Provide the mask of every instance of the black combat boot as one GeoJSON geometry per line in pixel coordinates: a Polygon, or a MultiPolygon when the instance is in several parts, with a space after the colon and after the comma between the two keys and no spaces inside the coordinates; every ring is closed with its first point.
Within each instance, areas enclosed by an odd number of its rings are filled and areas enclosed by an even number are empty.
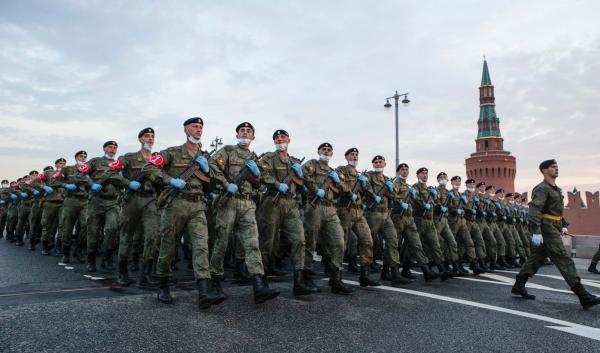
{"type": "Polygon", "coordinates": [[[305,270],[303,271],[304,277],[304,284],[308,287],[315,293],[320,292],[321,290],[314,282],[312,279],[313,273],[311,270],[305,270]]]}
{"type": "Polygon", "coordinates": [[[41,254],[44,256],[49,256],[51,254],[50,251],[49,242],[47,241],[42,241],[42,249],[41,254]]]}
{"type": "Polygon", "coordinates": [[[275,257],[273,263],[272,270],[272,274],[275,276],[283,276],[287,275],[287,273],[284,269],[284,267],[282,259],[278,257],[275,257]]]}
{"type": "Polygon", "coordinates": [[[355,273],[359,273],[360,269],[359,269],[356,256],[350,256],[349,258],[347,271],[350,272],[355,273]]]}
{"type": "Polygon", "coordinates": [[[61,237],[57,237],[55,241],[54,248],[54,256],[57,257],[61,256],[63,255],[62,250],[62,239],[61,237]]]}
{"type": "Polygon", "coordinates": [[[517,275],[516,277],[516,281],[512,288],[511,293],[516,296],[519,296],[525,299],[534,300],[536,296],[529,294],[528,294],[527,290],[525,287],[525,285],[528,279],[528,276],[524,275],[517,275]]]}
{"type": "Polygon", "coordinates": [[[212,296],[213,297],[218,299],[215,299],[216,304],[220,304],[222,302],[227,299],[227,297],[222,288],[221,283],[221,278],[218,276],[212,276],[210,282],[210,288],[212,296]]]}
{"type": "Polygon", "coordinates": [[[445,281],[453,277],[451,272],[447,269],[446,269],[444,265],[440,264],[438,265],[437,266],[438,270],[441,276],[441,281],[445,281]]]}
{"type": "Polygon", "coordinates": [[[115,270],[113,263],[113,255],[112,251],[108,250],[106,250],[102,258],[101,264],[101,268],[104,270],[111,272],[115,270]]]}
{"type": "Polygon", "coordinates": [[[139,266],[140,254],[138,253],[134,253],[132,256],[131,264],[129,269],[132,271],[139,271],[140,267],[139,266]]]}
{"type": "Polygon", "coordinates": [[[583,308],[587,309],[595,305],[596,305],[600,304],[600,297],[591,294],[583,287],[581,283],[579,283],[574,286],[571,289],[578,297],[583,308]]]}
{"type": "Polygon", "coordinates": [[[152,275],[152,260],[147,260],[149,261],[144,261],[142,264],[141,270],[139,273],[138,282],[139,286],[146,287],[151,287],[156,285],[156,283],[152,278],[151,273],[152,275]]]}
{"type": "Polygon", "coordinates": [[[490,265],[489,267],[490,271],[495,270],[505,270],[505,268],[501,266],[497,263],[496,259],[491,259],[490,261],[490,265]]]}
{"type": "Polygon", "coordinates": [[[331,288],[331,292],[335,294],[342,294],[346,295],[350,294],[354,292],[354,289],[344,284],[342,280],[342,276],[341,272],[335,269],[332,269],[332,273],[329,280],[329,284],[331,288]]]}
{"type": "Polygon", "coordinates": [[[128,265],[126,257],[125,259],[119,259],[118,266],[117,284],[122,287],[126,287],[130,285],[131,281],[128,277],[128,265]]]}
{"type": "Polygon", "coordinates": [[[208,309],[212,305],[218,305],[226,299],[220,295],[213,292],[214,291],[209,291],[208,286],[208,279],[197,279],[196,283],[198,290],[199,299],[198,301],[199,309],[202,310],[208,309]]]}
{"type": "Polygon", "coordinates": [[[424,278],[426,282],[430,282],[433,280],[438,278],[439,277],[437,273],[433,272],[429,267],[430,266],[424,265],[426,266],[421,266],[421,269],[423,273],[424,278]]]}
{"type": "Polygon", "coordinates": [[[481,260],[478,260],[478,263],[481,269],[484,273],[489,272],[489,269],[486,264],[484,260],[483,259],[479,259],[481,260]]]}
{"type": "Polygon", "coordinates": [[[159,290],[157,296],[158,301],[165,304],[170,304],[174,301],[170,293],[169,282],[169,278],[167,277],[160,277],[159,284],[159,290]]]}
{"type": "Polygon", "coordinates": [[[89,272],[95,272],[97,271],[96,264],[96,253],[88,252],[87,256],[87,260],[86,271],[89,272]]]}
{"type": "Polygon", "coordinates": [[[591,262],[591,263],[588,269],[588,272],[596,274],[600,274],[596,267],[597,266],[597,262],[591,262]]]}
{"type": "MultiPolygon", "coordinates": [[[[361,287],[375,286],[379,286],[382,284],[376,280],[372,280],[369,276],[369,267],[367,266],[361,266],[359,279],[359,283],[361,287]]],[[[396,271],[397,273],[397,268],[396,271]]]]}
{"type": "Polygon", "coordinates": [[[506,257],[506,263],[512,268],[516,268],[520,267],[515,261],[514,257],[506,257]]]}
{"type": "Polygon", "coordinates": [[[266,278],[261,275],[257,274],[253,276],[253,286],[254,300],[255,304],[259,304],[263,303],[268,300],[272,299],[278,296],[280,293],[279,291],[274,289],[268,288],[268,284],[266,282],[266,278]]]}
{"type": "Polygon", "coordinates": [[[469,272],[463,267],[462,262],[463,261],[459,261],[457,262],[453,262],[452,265],[453,268],[458,277],[465,277],[469,275],[469,272]]]}
{"type": "Polygon", "coordinates": [[[245,260],[243,259],[237,259],[236,257],[235,261],[235,265],[233,277],[235,281],[244,282],[248,279],[245,273],[245,269],[244,266],[245,260]]]}
{"type": "Polygon", "coordinates": [[[73,258],[80,264],[85,262],[85,260],[82,256],[81,248],[79,246],[75,246],[74,250],[73,251],[73,258]]]}
{"type": "Polygon", "coordinates": [[[394,287],[401,287],[402,285],[406,285],[412,283],[412,280],[405,278],[400,275],[397,267],[393,266],[390,268],[391,274],[391,286],[394,287]]]}
{"type": "Polygon", "coordinates": [[[401,272],[401,276],[405,278],[407,278],[413,280],[417,279],[417,277],[413,274],[412,273],[410,269],[411,268],[411,264],[409,263],[404,263],[403,268],[401,272]]]}
{"type": "Polygon", "coordinates": [[[70,263],[70,246],[63,246],[63,255],[60,261],[62,263],[66,264],[70,263]]]}
{"type": "Polygon", "coordinates": [[[470,265],[470,268],[473,273],[474,276],[476,276],[480,274],[485,273],[478,264],[477,261],[472,261],[470,265]]]}
{"type": "Polygon", "coordinates": [[[520,256],[519,258],[519,262],[518,262],[521,267],[526,263],[527,259],[526,257],[520,256]]]}
{"type": "Polygon", "coordinates": [[[510,268],[510,266],[507,262],[506,264],[506,260],[504,256],[499,256],[497,261],[497,265],[501,266],[500,267],[505,269],[505,270],[510,268]]]}
{"type": "Polygon", "coordinates": [[[390,266],[389,265],[384,263],[382,267],[380,279],[383,281],[387,281],[391,280],[390,270],[390,266]]]}
{"type": "Polygon", "coordinates": [[[28,250],[30,251],[34,251],[36,250],[35,245],[36,243],[34,238],[33,236],[31,237],[30,238],[28,250]]]}
{"type": "Polygon", "coordinates": [[[370,266],[370,267],[372,271],[377,272],[381,270],[381,265],[378,264],[375,260],[374,258],[370,266]]]}
{"type": "Polygon", "coordinates": [[[294,272],[294,276],[293,295],[295,296],[299,296],[312,294],[317,291],[315,291],[311,288],[306,285],[303,277],[303,271],[301,270],[295,270],[294,272]]]}

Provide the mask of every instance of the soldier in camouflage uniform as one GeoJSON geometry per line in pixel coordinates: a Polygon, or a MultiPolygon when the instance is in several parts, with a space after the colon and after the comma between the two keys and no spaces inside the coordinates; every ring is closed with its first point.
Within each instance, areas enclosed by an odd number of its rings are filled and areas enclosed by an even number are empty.
{"type": "Polygon", "coordinates": [[[436,188],[437,194],[437,198],[434,209],[434,220],[439,237],[439,241],[444,255],[444,263],[442,264],[446,272],[451,272],[455,276],[461,275],[458,266],[458,259],[459,261],[457,243],[455,237],[449,226],[448,217],[448,204],[454,196],[454,194],[447,190],[446,186],[449,178],[445,172],[440,172],[437,176],[438,185],[436,188]],[[452,266],[452,270],[450,269],[450,265],[452,266]]]}
{"type": "Polygon", "coordinates": [[[336,203],[336,195],[342,182],[338,174],[329,165],[329,161],[333,155],[333,146],[326,142],[319,145],[318,149],[319,159],[312,159],[305,163],[302,169],[306,187],[308,191],[304,219],[304,225],[306,240],[305,269],[305,279],[308,285],[314,286],[311,276],[313,257],[317,241],[321,244],[327,254],[329,263],[324,265],[330,266],[331,270],[329,282],[332,293],[341,294],[351,294],[354,290],[350,287],[345,285],[342,280],[342,264],[344,249],[344,232],[337,214],[336,203]]]}
{"type": "Polygon", "coordinates": [[[5,179],[1,181],[0,194],[0,239],[2,239],[4,235],[4,231],[6,226],[8,207],[10,203],[10,199],[8,191],[9,189],[9,181],[5,179]]]}
{"type": "Polygon", "coordinates": [[[21,198],[18,209],[17,215],[17,219],[18,219],[15,231],[15,245],[20,246],[24,245],[23,239],[26,232],[28,228],[28,221],[34,196],[33,194],[27,192],[27,187],[30,182],[31,175],[27,175],[22,178],[19,183],[19,190],[21,198]]]}
{"type": "Polygon", "coordinates": [[[258,165],[261,171],[261,181],[266,187],[266,194],[258,215],[259,222],[260,250],[262,257],[263,266],[268,269],[273,266],[272,260],[273,245],[282,233],[286,235],[290,242],[294,269],[294,282],[293,291],[294,295],[305,295],[317,292],[316,287],[309,287],[305,285],[303,270],[306,243],[301,219],[297,202],[294,197],[303,183],[301,161],[294,157],[289,155],[287,150],[290,139],[287,131],[280,129],[274,132],[273,137],[276,151],[267,153],[259,160],[258,165]]]}
{"type": "Polygon", "coordinates": [[[118,215],[119,211],[118,198],[121,190],[126,184],[123,177],[119,173],[123,163],[115,159],[118,147],[117,141],[106,141],[103,146],[104,156],[93,158],[87,163],[90,168],[89,174],[90,178],[89,184],[89,193],[87,207],[87,272],[96,272],[96,258],[98,247],[98,242],[102,240],[103,257],[101,267],[106,270],[113,271],[112,256],[117,249],[118,229],[118,215]]]}
{"type": "Polygon", "coordinates": [[[443,255],[439,242],[437,230],[434,221],[434,208],[437,197],[437,189],[427,186],[428,174],[428,168],[422,167],[417,170],[418,182],[413,185],[416,193],[414,207],[415,222],[419,231],[420,236],[426,252],[431,263],[437,266],[441,276],[441,280],[444,281],[452,277],[452,273],[442,267],[443,255]]]}
{"type": "Polygon", "coordinates": [[[117,283],[121,286],[127,286],[131,283],[128,276],[128,260],[134,235],[139,228],[142,233],[144,241],[143,263],[139,278],[140,285],[147,285],[152,284],[151,275],[152,264],[154,256],[154,245],[158,236],[159,224],[159,214],[156,203],[156,194],[151,182],[143,176],[142,169],[152,156],[152,148],[155,140],[155,131],[151,128],[145,128],[138,133],[138,137],[141,147],[139,151],[122,155],[119,159],[123,164],[122,174],[129,188],[124,194],[121,212],[119,217],[120,223],[120,237],[118,253],[118,274],[117,283]]]}
{"type": "Polygon", "coordinates": [[[517,229],[517,225],[518,209],[516,206],[513,193],[508,193],[505,197],[505,206],[506,214],[507,218],[505,222],[508,230],[511,234],[516,246],[516,251],[519,256],[519,264],[522,265],[525,263],[527,257],[523,243],[520,238],[519,233],[517,229]]]}
{"type": "Polygon", "coordinates": [[[62,170],[64,186],[63,186],[66,191],[61,215],[62,247],[63,256],[61,260],[62,263],[69,263],[71,256],[71,250],[73,250],[73,255],[79,263],[83,262],[81,255],[81,243],[87,232],[86,211],[87,213],[86,204],[87,206],[86,197],[87,193],[86,188],[88,181],[89,166],[85,163],[87,159],[87,153],[82,150],[74,154],[75,161],[74,165],[64,167],[62,170]],[[80,225],[80,229],[78,233],[78,238],[73,239],[73,233],[78,221],[80,225]],[[72,249],[73,243],[75,245],[72,249]]]}
{"type": "MultiPolygon", "coordinates": [[[[485,260],[487,253],[485,243],[481,233],[481,231],[477,222],[477,217],[481,206],[481,202],[477,196],[475,186],[475,179],[468,179],[465,181],[466,189],[460,197],[464,207],[466,223],[467,227],[469,230],[471,238],[475,246],[475,251],[477,259],[477,264],[479,264],[479,269],[477,272],[484,273],[486,272],[485,260]]],[[[476,268],[471,264],[471,271],[476,272],[476,268]]]]}
{"type": "MultiPolygon", "coordinates": [[[[45,173],[39,174],[35,171],[35,177],[31,179],[29,185],[31,192],[34,196],[28,222],[29,224],[29,246],[28,250],[33,251],[35,250],[35,245],[41,241],[41,237],[42,227],[41,228],[42,209],[45,197],[44,190],[45,183],[42,179],[45,177],[45,173]]],[[[49,167],[46,167],[45,170],[49,167]]]]}
{"type": "Polygon", "coordinates": [[[496,204],[494,200],[495,194],[495,189],[493,185],[489,185],[485,186],[485,182],[479,192],[480,198],[483,202],[483,208],[486,213],[485,222],[489,229],[494,239],[490,240],[490,244],[496,243],[496,262],[491,270],[504,270],[511,267],[510,265],[506,263],[506,243],[502,232],[498,226],[497,221],[498,215],[496,211],[496,204]]]}
{"type": "Polygon", "coordinates": [[[506,204],[504,200],[504,190],[501,188],[496,190],[494,199],[490,200],[494,203],[494,210],[497,216],[496,219],[496,224],[504,239],[506,246],[506,251],[505,262],[510,267],[516,268],[521,267],[516,262],[516,243],[512,233],[507,226],[507,222],[508,218],[506,204]]]}
{"type": "Polygon", "coordinates": [[[65,158],[59,158],[55,163],[55,170],[45,172],[45,181],[46,185],[44,189],[46,193],[41,222],[42,226],[42,255],[46,256],[50,255],[50,250],[53,246],[57,248],[59,243],[58,238],[55,245],[55,236],[59,227],[59,222],[64,199],[66,192],[64,185],[64,177],[62,170],[66,163],[65,158]]]}
{"type": "Polygon", "coordinates": [[[349,148],[345,154],[345,158],[349,164],[340,166],[336,170],[340,178],[344,182],[340,184],[340,189],[339,198],[337,204],[337,211],[340,222],[344,231],[344,244],[347,244],[346,250],[351,263],[356,264],[357,249],[360,248],[361,267],[360,269],[359,284],[364,287],[371,286],[379,286],[380,283],[369,278],[369,270],[373,261],[373,242],[369,226],[363,212],[363,196],[364,190],[367,186],[367,182],[366,177],[357,171],[356,166],[358,162],[359,152],[357,148],[349,148]],[[355,241],[348,245],[348,238],[356,237],[358,241],[358,248],[355,241]],[[353,233],[352,237],[349,234],[353,233]]]}
{"type": "Polygon", "coordinates": [[[555,160],[548,160],[541,163],[539,167],[545,179],[533,189],[529,212],[529,226],[532,233],[532,253],[516,277],[516,281],[512,289],[512,294],[528,299],[535,299],[535,296],[528,294],[525,285],[529,277],[533,277],[544,263],[548,256],[556,266],[571,289],[578,297],[582,306],[586,309],[592,306],[600,304],[600,298],[589,293],[582,285],[573,261],[566,251],[562,241],[562,236],[568,233],[567,224],[562,215],[564,208],[564,197],[561,189],[555,184],[558,176],[558,166],[555,160]]]}
{"type": "Polygon", "coordinates": [[[9,183],[9,188],[6,192],[8,195],[9,204],[7,208],[6,233],[6,239],[10,242],[15,242],[15,230],[18,220],[18,206],[20,201],[20,197],[18,187],[18,181],[13,181],[9,183]]]}
{"type": "Polygon", "coordinates": [[[522,202],[522,195],[518,192],[514,194],[515,205],[516,211],[516,222],[515,226],[524,249],[525,255],[527,257],[531,256],[531,251],[530,236],[527,227],[525,223],[526,217],[526,211],[522,202]]]}
{"type": "Polygon", "coordinates": [[[256,164],[257,158],[256,154],[250,150],[250,145],[254,137],[254,126],[248,122],[243,122],[236,127],[238,144],[223,146],[210,160],[210,164],[213,180],[221,186],[225,193],[219,200],[217,207],[216,237],[210,263],[210,271],[213,278],[212,282],[218,293],[223,293],[220,284],[220,280],[224,272],[223,268],[225,255],[231,234],[237,229],[237,234],[245,252],[245,262],[247,270],[253,279],[254,297],[255,303],[259,304],[278,296],[280,292],[269,287],[265,276],[259,244],[258,228],[256,220],[256,205],[254,199],[257,190],[260,186],[260,170],[256,164]],[[246,175],[242,180],[239,175],[246,175]]]}

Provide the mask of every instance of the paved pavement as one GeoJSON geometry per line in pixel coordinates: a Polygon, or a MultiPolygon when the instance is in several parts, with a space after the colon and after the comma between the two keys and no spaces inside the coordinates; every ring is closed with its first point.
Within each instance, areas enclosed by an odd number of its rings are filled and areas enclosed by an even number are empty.
{"type": "MultiPolygon", "coordinates": [[[[155,291],[132,287],[123,290],[113,286],[110,274],[96,274],[104,279],[92,280],[84,276],[84,265],[76,264],[70,269],[58,265],[58,257],[46,257],[0,239],[0,352],[334,352],[600,352],[600,308],[584,311],[554,267],[545,266],[531,282],[535,302],[512,298],[509,293],[516,271],[497,272],[493,274],[426,284],[420,279],[402,288],[381,287],[364,289],[356,286],[356,293],[348,297],[331,295],[322,279],[323,293],[298,299],[291,295],[291,277],[270,284],[283,292],[278,298],[259,306],[252,304],[251,287],[227,282],[225,289],[230,298],[219,306],[203,312],[197,310],[196,293],[187,269],[179,271],[174,305],[162,305],[156,302],[155,291]]],[[[587,289],[600,295],[600,276],[586,273],[587,260],[575,259],[587,289]]],[[[351,283],[357,279],[347,273],[344,278],[351,283]]]]}

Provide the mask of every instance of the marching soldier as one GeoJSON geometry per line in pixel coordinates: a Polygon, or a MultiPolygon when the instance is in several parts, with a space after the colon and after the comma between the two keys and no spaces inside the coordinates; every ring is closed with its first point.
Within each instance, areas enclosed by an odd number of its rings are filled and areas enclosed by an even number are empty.
{"type": "Polygon", "coordinates": [[[478,275],[483,272],[477,263],[477,258],[475,250],[475,246],[465,219],[465,214],[464,205],[462,201],[462,197],[459,190],[461,185],[461,176],[453,176],[451,179],[451,183],[452,189],[448,192],[453,195],[448,202],[448,220],[449,226],[452,232],[456,237],[459,259],[457,263],[458,271],[460,276],[468,275],[468,271],[462,266],[462,259],[466,257],[473,270],[474,275],[478,275]]]}
{"type": "Polygon", "coordinates": [[[506,242],[497,222],[498,216],[496,209],[496,202],[494,201],[495,193],[495,189],[493,185],[487,185],[482,198],[484,203],[484,207],[486,211],[486,223],[490,230],[495,240],[496,246],[497,261],[493,269],[503,270],[512,267],[506,261],[506,242]]]}
{"type": "Polygon", "coordinates": [[[6,239],[10,242],[15,242],[15,230],[17,225],[18,219],[18,210],[20,198],[18,181],[10,181],[9,188],[6,192],[10,201],[10,203],[7,209],[6,234],[6,239]]]}
{"type": "MultiPolygon", "coordinates": [[[[478,207],[480,201],[476,194],[475,183],[476,183],[474,179],[468,179],[465,181],[466,189],[461,196],[461,200],[465,208],[465,217],[468,228],[475,247],[475,251],[480,269],[476,272],[485,273],[487,270],[484,260],[486,258],[487,254],[484,240],[477,222],[478,207]]],[[[472,263],[471,269],[475,274],[476,270],[472,263]]]]}
{"type": "Polygon", "coordinates": [[[275,146],[275,152],[268,152],[257,162],[261,172],[261,181],[267,188],[265,197],[262,201],[262,205],[259,211],[259,219],[260,251],[262,255],[262,262],[265,269],[270,269],[274,266],[272,256],[274,243],[280,244],[276,240],[282,233],[286,235],[291,244],[291,253],[294,269],[294,280],[293,291],[294,295],[305,295],[317,292],[316,287],[309,287],[305,285],[303,271],[306,242],[298,205],[293,196],[299,192],[299,188],[303,185],[301,161],[288,154],[288,145],[290,141],[289,132],[279,129],[274,132],[273,139],[275,146]]]}
{"type": "Polygon", "coordinates": [[[214,181],[220,185],[224,191],[217,204],[217,213],[216,236],[210,262],[210,270],[212,278],[212,283],[217,293],[224,296],[220,282],[221,278],[224,273],[223,265],[229,239],[235,228],[245,252],[245,263],[248,270],[253,279],[254,297],[255,304],[259,304],[278,296],[280,292],[274,289],[269,288],[264,271],[259,244],[256,217],[256,205],[254,199],[257,190],[260,186],[260,171],[256,163],[258,159],[255,153],[250,150],[250,145],[255,137],[255,130],[253,125],[248,122],[243,122],[236,127],[238,145],[227,145],[216,152],[209,162],[214,181]]]}
{"type": "Polygon", "coordinates": [[[31,210],[28,221],[29,225],[28,236],[29,234],[29,246],[28,250],[33,251],[35,250],[35,245],[40,242],[42,229],[41,224],[43,205],[45,197],[43,189],[45,185],[43,179],[45,180],[45,173],[40,174],[36,171],[31,171],[34,173],[34,177],[30,178],[28,186],[33,197],[34,195],[31,210]]]}
{"type": "Polygon", "coordinates": [[[27,191],[27,187],[33,175],[38,173],[34,171],[29,174],[30,175],[25,176],[20,180],[19,185],[21,200],[18,207],[17,212],[17,223],[15,231],[15,246],[23,246],[24,244],[23,240],[28,228],[28,221],[31,209],[33,202],[34,195],[26,192],[27,191]]]}
{"type": "Polygon", "coordinates": [[[357,148],[350,148],[345,153],[345,158],[348,165],[340,166],[335,170],[344,182],[340,184],[340,196],[337,203],[337,211],[340,222],[344,231],[344,244],[346,244],[347,251],[350,262],[356,264],[357,248],[360,248],[359,252],[361,260],[361,264],[359,280],[360,285],[364,287],[371,286],[379,286],[380,283],[369,278],[369,270],[373,261],[373,241],[371,235],[371,231],[363,212],[363,190],[367,185],[366,177],[357,171],[356,166],[358,162],[359,152],[357,148]],[[353,241],[350,245],[348,242],[351,231],[358,241],[353,241]]]}
{"type": "Polygon", "coordinates": [[[519,264],[522,265],[525,263],[527,255],[526,255],[524,246],[519,235],[518,231],[516,227],[516,221],[518,214],[518,210],[515,204],[514,197],[514,193],[509,193],[505,195],[506,200],[505,209],[507,214],[507,218],[505,222],[506,223],[508,232],[510,233],[515,243],[516,251],[519,256],[519,264]]]}
{"type": "Polygon", "coordinates": [[[589,293],[582,285],[573,261],[567,253],[562,241],[562,235],[568,233],[567,228],[568,224],[562,214],[564,207],[564,197],[561,189],[555,184],[558,176],[558,163],[552,159],[541,162],[539,168],[545,179],[533,189],[529,212],[529,226],[532,233],[532,253],[516,277],[516,281],[512,289],[512,294],[520,296],[526,299],[535,299],[535,296],[528,293],[525,287],[528,278],[533,277],[544,263],[548,256],[556,266],[571,289],[578,297],[584,309],[600,304],[600,298],[589,293]]]}
{"type": "Polygon", "coordinates": [[[516,243],[512,233],[507,225],[508,216],[507,211],[506,204],[504,200],[504,190],[501,188],[496,190],[495,194],[495,198],[491,200],[494,204],[495,208],[495,212],[497,216],[496,223],[503,237],[506,244],[506,252],[505,261],[509,266],[514,268],[518,268],[519,266],[516,262],[516,243]]]}
{"type": "Polygon", "coordinates": [[[499,243],[496,239],[492,230],[488,224],[488,220],[492,213],[490,210],[491,203],[485,190],[488,187],[485,182],[481,181],[476,184],[477,194],[473,197],[477,199],[478,208],[477,217],[477,223],[481,232],[485,244],[487,259],[489,262],[489,271],[492,272],[495,270],[501,270],[505,269],[497,264],[498,256],[498,252],[500,247],[504,248],[504,239],[499,243]]]}
{"type": "Polygon", "coordinates": [[[449,226],[448,221],[448,202],[454,197],[454,193],[449,192],[446,187],[449,178],[445,172],[441,172],[437,175],[438,187],[436,187],[437,195],[436,206],[434,210],[434,220],[439,237],[440,244],[443,250],[445,260],[443,264],[444,270],[447,272],[451,272],[449,266],[451,263],[453,271],[452,272],[455,276],[460,274],[458,266],[458,252],[456,239],[449,226]]]}
{"type": "Polygon", "coordinates": [[[318,146],[319,159],[312,159],[305,163],[302,169],[306,187],[308,191],[304,222],[306,241],[305,268],[305,279],[308,286],[314,286],[311,276],[313,257],[317,241],[322,245],[329,256],[327,262],[322,265],[331,267],[329,283],[332,293],[339,294],[351,294],[355,290],[343,283],[342,278],[342,264],[344,249],[344,232],[337,214],[336,203],[336,195],[342,182],[338,174],[329,165],[329,161],[333,155],[333,148],[330,143],[324,142],[318,146]]]}
{"type": "Polygon", "coordinates": [[[515,204],[516,222],[515,226],[518,233],[519,239],[521,240],[523,248],[525,253],[525,257],[529,257],[531,253],[531,249],[530,238],[527,228],[525,224],[526,214],[525,208],[523,207],[522,200],[522,195],[519,193],[515,193],[514,196],[515,204]]]}
{"type": "Polygon", "coordinates": [[[9,191],[9,181],[5,179],[1,181],[0,196],[0,240],[3,236],[6,225],[8,207],[10,203],[10,199],[8,189],[9,191]]]}
{"type": "Polygon", "coordinates": [[[59,238],[55,240],[55,236],[59,227],[59,222],[65,194],[64,181],[62,170],[66,163],[65,158],[60,158],[55,161],[55,170],[45,172],[45,181],[46,185],[44,188],[46,194],[42,214],[41,224],[42,226],[42,255],[46,256],[50,255],[50,249],[55,248],[61,250],[59,246],[59,238]]]}

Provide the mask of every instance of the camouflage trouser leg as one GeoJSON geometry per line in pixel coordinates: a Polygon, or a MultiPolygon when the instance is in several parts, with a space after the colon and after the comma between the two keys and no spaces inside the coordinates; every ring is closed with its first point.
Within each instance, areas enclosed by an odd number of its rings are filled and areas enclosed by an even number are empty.
{"type": "Polygon", "coordinates": [[[31,207],[25,205],[21,205],[18,210],[18,219],[16,227],[15,234],[16,239],[22,241],[27,228],[28,228],[28,222],[29,216],[31,209],[31,207]]]}
{"type": "Polygon", "coordinates": [[[6,226],[7,214],[7,210],[5,206],[1,206],[3,207],[0,210],[0,240],[4,235],[4,231],[6,226]]]}
{"type": "Polygon", "coordinates": [[[421,217],[414,217],[415,221],[421,240],[428,255],[429,260],[433,261],[436,264],[441,264],[443,261],[443,256],[440,245],[438,239],[437,229],[435,227],[434,221],[430,219],[426,219],[421,217]]]}
{"type": "Polygon", "coordinates": [[[313,254],[316,248],[317,240],[319,240],[326,252],[330,258],[330,264],[336,271],[342,271],[342,264],[344,249],[344,233],[335,207],[326,205],[318,204],[313,208],[310,204],[307,204],[305,212],[304,225],[306,241],[305,263],[304,270],[312,270],[313,254]]]}
{"type": "Polygon", "coordinates": [[[381,234],[384,242],[384,262],[394,269],[400,267],[399,245],[398,241],[399,239],[394,225],[388,212],[369,211],[365,213],[368,226],[373,234],[381,234]]]}
{"type": "Polygon", "coordinates": [[[524,225],[520,224],[521,225],[517,225],[517,229],[519,236],[520,239],[524,249],[526,257],[529,257],[531,254],[531,246],[527,230],[526,230],[524,225]]]}
{"type": "Polygon", "coordinates": [[[42,226],[41,228],[42,211],[43,211],[39,204],[34,204],[34,205],[29,216],[29,235],[30,239],[33,239],[35,243],[40,242],[41,238],[42,226]]]}
{"type": "Polygon", "coordinates": [[[118,252],[120,261],[127,261],[133,244],[133,240],[136,233],[140,233],[143,240],[143,251],[142,253],[144,262],[153,260],[154,254],[154,245],[158,236],[158,230],[160,226],[159,214],[153,197],[145,197],[134,195],[122,207],[119,218],[120,224],[119,230],[120,238],[118,252]]]}
{"type": "MultiPolygon", "coordinates": [[[[73,233],[78,220],[81,224],[79,231],[81,233],[85,233],[87,223],[85,222],[86,212],[86,204],[85,199],[66,198],[64,202],[61,215],[62,221],[62,245],[64,250],[66,246],[69,247],[73,244],[80,245],[73,241],[73,233]]],[[[78,234],[78,239],[83,235],[78,234]]]]}
{"type": "Polygon", "coordinates": [[[208,231],[205,213],[206,207],[203,202],[194,202],[179,198],[175,198],[162,213],[160,221],[160,237],[161,241],[160,246],[156,272],[159,277],[168,277],[172,276],[171,265],[172,260],[179,243],[183,230],[187,229],[189,236],[192,249],[192,261],[195,279],[206,279],[210,278],[208,253],[208,231]]]}
{"type": "MultiPolygon", "coordinates": [[[[143,254],[145,246],[144,231],[144,227],[142,223],[139,223],[134,233],[132,241],[130,253],[138,256],[143,254]]],[[[159,227],[160,221],[158,217],[158,212],[156,212],[157,218],[156,223],[159,227]]],[[[158,230],[155,232],[158,234],[158,230]]]]}
{"type": "Polygon", "coordinates": [[[8,209],[7,216],[6,232],[6,236],[7,240],[14,240],[15,238],[15,232],[18,221],[18,210],[17,205],[12,204],[8,209]]]}
{"type": "Polygon", "coordinates": [[[400,249],[400,259],[401,263],[411,261],[415,261],[418,266],[425,266],[429,261],[424,251],[420,236],[413,218],[409,216],[397,214],[392,214],[391,218],[395,227],[398,236],[400,249]]]}
{"type": "Polygon", "coordinates": [[[492,231],[488,225],[485,219],[481,219],[477,222],[480,229],[484,240],[487,253],[487,259],[490,261],[496,261],[498,254],[498,245],[492,231]]]}
{"type": "Polygon", "coordinates": [[[560,221],[549,221],[542,219],[541,230],[543,238],[543,243],[538,247],[532,247],[531,255],[521,269],[518,275],[524,275],[528,277],[534,276],[538,270],[544,263],[548,256],[558,269],[570,288],[581,282],[577,272],[574,263],[567,252],[562,242],[561,231],[562,225],[560,221]]]}
{"type": "Polygon", "coordinates": [[[458,261],[458,252],[456,239],[449,226],[447,217],[443,217],[438,221],[436,223],[436,228],[439,235],[439,239],[441,239],[440,244],[442,248],[445,261],[453,262],[458,261]]]}
{"type": "Polygon", "coordinates": [[[475,252],[478,260],[483,260],[486,258],[487,254],[484,240],[482,236],[481,231],[478,225],[475,221],[467,221],[467,226],[469,229],[470,234],[475,246],[475,252]]]}
{"type": "Polygon", "coordinates": [[[52,202],[46,201],[43,208],[41,224],[42,226],[42,241],[53,243],[58,226],[58,222],[60,215],[60,211],[62,208],[62,202],[52,202]]]}
{"type": "Polygon", "coordinates": [[[360,262],[362,266],[368,266],[372,264],[373,260],[373,242],[370,228],[362,210],[362,209],[350,207],[350,209],[344,208],[338,208],[338,214],[342,227],[344,231],[345,239],[356,239],[352,241],[353,245],[348,247],[348,257],[357,256],[357,248],[358,246],[360,257],[360,262]]]}
{"type": "Polygon", "coordinates": [[[497,247],[497,256],[506,256],[506,242],[502,233],[502,232],[495,221],[492,221],[487,223],[496,241],[497,247]]]}
{"type": "Polygon", "coordinates": [[[516,245],[516,250],[518,254],[521,258],[526,258],[527,256],[525,252],[525,248],[522,242],[517,229],[516,230],[516,225],[510,225],[508,226],[509,228],[516,245]]]}
{"type": "Polygon", "coordinates": [[[231,198],[226,205],[218,209],[217,220],[217,236],[215,240],[213,252],[210,261],[210,273],[214,276],[220,276],[224,273],[223,266],[230,235],[237,225],[237,233],[245,254],[245,263],[249,273],[252,275],[263,275],[264,271],[259,247],[258,230],[255,213],[256,207],[254,201],[234,198],[231,198]]]}
{"type": "Polygon", "coordinates": [[[282,235],[286,236],[290,240],[291,244],[292,258],[295,270],[303,270],[305,261],[304,258],[306,250],[306,244],[302,222],[296,201],[290,198],[280,198],[277,205],[274,204],[270,195],[263,201],[262,206],[259,212],[259,236],[260,252],[262,256],[263,267],[268,268],[274,254],[279,254],[279,241],[275,241],[282,235]]]}
{"type": "Polygon", "coordinates": [[[115,251],[117,241],[119,224],[118,219],[118,207],[114,201],[107,202],[96,197],[88,203],[87,210],[87,248],[88,254],[96,254],[98,247],[98,241],[102,238],[102,248],[105,253],[109,253],[115,251]]]}
{"type": "Polygon", "coordinates": [[[475,261],[477,258],[475,251],[475,246],[468,228],[465,218],[458,218],[458,219],[449,223],[451,229],[456,237],[459,256],[459,260],[466,256],[469,262],[475,261]]]}
{"type": "Polygon", "coordinates": [[[515,257],[516,255],[516,244],[511,232],[510,231],[508,227],[505,223],[501,222],[502,223],[498,223],[498,227],[500,230],[505,241],[506,245],[506,256],[511,257],[515,257]]]}

